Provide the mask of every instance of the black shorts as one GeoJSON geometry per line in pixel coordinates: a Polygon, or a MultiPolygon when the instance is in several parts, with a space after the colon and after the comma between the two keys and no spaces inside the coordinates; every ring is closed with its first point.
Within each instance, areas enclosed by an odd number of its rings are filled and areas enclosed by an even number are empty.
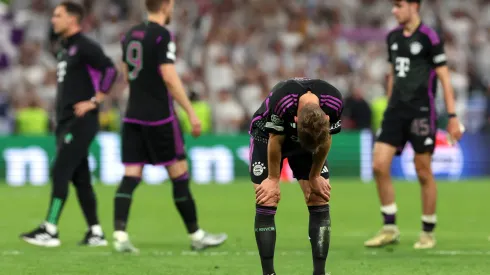
{"type": "Polygon", "coordinates": [[[380,131],[377,137],[377,142],[387,143],[397,148],[397,155],[401,154],[406,143],[410,142],[415,152],[419,154],[428,153],[433,153],[435,148],[437,125],[436,117],[435,113],[428,112],[424,113],[415,113],[412,115],[408,116],[394,110],[387,110],[384,115],[380,131]]]}
{"type": "MultiPolygon", "coordinates": [[[[251,180],[254,184],[259,184],[268,177],[268,153],[267,149],[268,147],[267,143],[251,138],[249,156],[250,162],[249,169],[251,180]]],[[[296,180],[308,180],[313,161],[312,157],[313,157],[312,153],[305,150],[292,154],[283,153],[283,157],[281,161],[281,171],[282,169],[282,164],[284,159],[287,158],[290,167],[296,180]]],[[[328,163],[326,159],[320,175],[326,179],[329,179],[328,163]]]]}
{"type": "Polygon", "coordinates": [[[156,126],[149,126],[131,123],[124,123],[122,131],[122,162],[126,165],[142,165],[147,164],[168,166],[179,160],[185,160],[186,156],[182,132],[177,121],[156,126]]]}

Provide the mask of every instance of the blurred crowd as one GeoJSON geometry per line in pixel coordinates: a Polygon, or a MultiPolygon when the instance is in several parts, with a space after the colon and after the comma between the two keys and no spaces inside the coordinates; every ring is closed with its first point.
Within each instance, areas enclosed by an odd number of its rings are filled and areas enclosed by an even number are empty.
{"type": "MultiPolygon", "coordinates": [[[[329,81],[343,93],[345,101],[343,129],[376,129],[380,126],[382,111],[386,108],[385,83],[387,69],[385,37],[388,30],[397,25],[391,13],[391,2],[383,0],[344,0],[340,1],[310,0],[178,0],[170,29],[174,32],[178,50],[177,70],[183,79],[194,105],[202,120],[205,132],[236,134],[246,131],[251,117],[277,81],[292,77],[320,78],[329,81]]],[[[10,6],[0,4],[0,134],[45,134],[52,131],[53,105],[56,92],[56,60],[52,50],[53,35],[50,26],[51,11],[60,0],[11,0],[10,6]]],[[[490,0],[425,0],[421,10],[423,22],[436,29],[445,42],[457,104],[457,112],[470,132],[490,131],[490,27],[490,0]]],[[[142,1],[120,0],[83,0],[88,13],[83,23],[84,32],[102,44],[105,51],[119,67],[121,63],[120,36],[133,24],[140,22],[144,16],[142,1]]],[[[127,87],[121,78],[116,84],[102,109],[100,118],[103,131],[118,131],[128,95],[127,87]]],[[[444,102],[440,90],[438,96],[439,113],[444,117],[444,102]]],[[[189,129],[185,114],[179,111],[185,131],[189,129]]]]}

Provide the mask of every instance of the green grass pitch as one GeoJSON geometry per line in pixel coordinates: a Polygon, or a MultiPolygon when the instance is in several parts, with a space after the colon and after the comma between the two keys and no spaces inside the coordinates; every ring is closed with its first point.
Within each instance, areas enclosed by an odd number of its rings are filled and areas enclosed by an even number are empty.
{"type": "MultiPolygon", "coordinates": [[[[86,228],[73,188],[60,223],[60,237],[63,243],[60,248],[39,248],[28,245],[18,238],[19,233],[33,228],[44,218],[48,202],[49,187],[29,187],[13,188],[0,185],[0,274],[13,275],[21,274],[52,275],[88,274],[92,275],[131,274],[163,274],[167,275],[200,274],[224,275],[261,274],[253,231],[254,209],[254,195],[251,185],[244,181],[228,185],[193,185],[201,225],[204,229],[215,232],[227,232],[230,238],[224,246],[199,253],[190,252],[188,239],[184,231],[184,227],[173,205],[170,184],[155,186],[142,185],[137,189],[130,218],[129,231],[135,245],[142,250],[140,255],[123,255],[114,253],[111,248],[89,248],[77,247],[76,243],[82,238],[86,228]]],[[[327,270],[332,275],[347,275],[464,274],[490,274],[490,243],[487,238],[490,234],[490,186],[488,179],[439,184],[438,223],[437,229],[438,245],[436,249],[428,251],[413,251],[412,246],[420,231],[420,190],[417,184],[397,183],[398,223],[402,232],[400,245],[380,249],[365,249],[362,243],[380,228],[381,220],[376,192],[374,184],[362,184],[355,180],[333,179],[331,208],[332,222],[332,234],[330,252],[327,263],[327,270]]],[[[276,218],[278,236],[276,247],[276,270],[280,275],[311,274],[311,257],[307,232],[308,214],[299,186],[295,184],[282,184],[282,199],[276,218]]],[[[111,237],[114,186],[97,186],[99,212],[106,236],[111,237]]]]}

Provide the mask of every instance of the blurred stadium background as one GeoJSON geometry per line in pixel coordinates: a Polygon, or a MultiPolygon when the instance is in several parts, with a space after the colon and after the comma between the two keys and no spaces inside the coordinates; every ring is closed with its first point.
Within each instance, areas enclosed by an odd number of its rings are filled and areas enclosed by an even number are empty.
{"type": "MultiPolygon", "coordinates": [[[[195,186],[202,215],[212,229],[227,230],[232,237],[226,253],[244,250],[255,251],[251,228],[253,202],[248,183],[248,126],[251,117],[276,81],[301,76],[326,79],[340,89],[345,98],[342,135],[336,136],[329,158],[333,184],[337,192],[337,216],[346,215],[339,224],[339,231],[330,262],[334,274],[369,274],[355,269],[344,272],[340,263],[347,265],[359,264],[377,254],[351,254],[361,249],[363,239],[379,227],[378,206],[374,187],[371,183],[371,151],[373,135],[379,127],[387,100],[385,96],[386,58],[385,33],[397,24],[391,14],[391,2],[384,0],[178,0],[171,30],[175,33],[179,57],[177,67],[203,124],[205,135],[198,139],[186,138],[193,181],[201,186],[195,186]],[[221,206],[215,199],[217,193],[225,205],[242,202],[237,213],[226,209],[217,214],[210,214],[221,206]],[[216,216],[233,215],[232,226],[216,216]],[[356,211],[357,204],[371,207],[363,212],[356,211]],[[359,223],[366,223],[366,228],[359,229],[359,223]]],[[[54,157],[53,106],[56,89],[56,60],[53,54],[55,45],[49,22],[51,13],[58,0],[2,0],[0,7],[0,213],[16,202],[18,213],[0,214],[8,222],[0,226],[10,235],[0,239],[6,249],[0,252],[6,260],[0,263],[14,274],[87,274],[79,269],[61,272],[54,267],[43,266],[45,273],[29,273],[26,268],[21,272],[12,255],[28,255],[23,260],[38,266],[39,250],[22,250],[14,235],[39,221],[47,204],[50,163],[54,157]]],[[[469,200],[459,212],[451,212],[452,204],[442,199],[440,216],[450,220],[459,213],[467,223],[440,235],[450,244],[466,246],[441,251],[473,256],[466,264],[478,268],[490,253],[482,250],[485,229],[490,232],[489,222],[483,224],[467,213],[484,213],[480,204],[490,189],[490,0],[423,0],[422,20],[437,30],[444,39],[457,101],[457,112],[468,132],[457,146],[449,146],[444,136],[445,120],[442,93],[438,92],[439,126],[441,130],[434,160],[434,172],[441,181],[441,196],[469,200]],[[471,229],[475,235],[462,236],[457,233],[471,229]],[[469,239],[481,245],[466,245],[469,239]],[[451,180],[465,185],[451,185],[451,180]]],[[[113,188],[102,186],[118,184],[124,170],[120,162],[119,130],[128,93],[120,78],[102,109],[100,120],[102,130],[92,147],[90,159],[94,180],[98,183],[99,199],[107,233],[111,230],[110,223],[113,188]]],[[[135,0],[84,0],[88,14],[83,24],[84,32],[102,44],[106,53],[120,66],[120,36],[128,27],[144,18],[143,3],[135,0]]],[[[285,194],[295,194],[297,201],[285,202],[288,213],[303,223],[303,235],[286,229],[283,238],[291,239],[290,247],[279,246],[292,269],[302,259],[303,270],[309,270],[308,251],[306,236],[306,212],[297,209],[301,202],[299,191],[285,185],[285,194]]],[[[153,247],[147,235],[166,230],[177,236],[183,235],[177,217],[171,215],[169,220],[179,224],[170,230],[165,221],[157,220],[162,225],[148,231],[149,221],[134,214],[135,242],[142,241],[148,249],[158,249],[170,243],[170,251],[180,251],[183,238],[166,236],[153,247]]],[[[136,204],[135,214],[155,205],[148,200],[162,200],[153,193],[166,189],[166,171],[160,167],[146,167],[144,174],[145,183],[156,186],[140,193],[148,199],[136,204]]],[[[411,236],[418,234],[419,218],[418,188],[411,185],[400,185],[400,205],[405,202],[411,236]]],[[[399,180],[411,182],[416,179],[412,161],[413,151],[409,148],[395,161],[392,172],[399,180]]],[[[418,271],[404,261],[406,254],[422,261],[407,248],[393,260],[393,264],[407,267],[398,272],[376,272],[372,274],[405,274],[418,271]]],[[[489,273],[449,273],[456,269],[449,259],[432,262],[433,272],[425,274],[485,274],[489,273]]],[[[179,267],[160,274],[250,274],[213,268],[207,273],[179,267]]],[[[83,228],[80,215],[66,213],[60,228],[83,228]]],[[[89,260],[99,254],[73,254],[65,249],[57,255],[68,263],[73,255],[89,260]]],[[[214,265],[248,267],[225,260],[227,254],[214,265]]],[[[258,257],[245,259],[258,272],[258,257]]],[[[185,132],[190,130],[184,113],[179,113],[185,132]]],[[[382,259],[364,263],[369,267],[383,266],[382,259]]],[[[287,165],[283,172],[284,183],[292,180],[287,165]]],[[[207,266],[208,262],[200,257],[195,266],[207,266]]],[[[306,274],[306,271],[284,271],[283,274],[306,274]]],[[[79,236],[72,232],[65,235],[69,241],[79,236]]],[[[130,267],[146,269],[143,262],[130,267]]],[[[118,258],[111,263],[118,265],[125,259],[118,258]]],[[[45,254],[42,259],[56,266],[45,254]]],[[[70,206],[66,212],[79,211],[70,206]]],[[[119,274],[115,268],[110,274],[119,274]]]]}

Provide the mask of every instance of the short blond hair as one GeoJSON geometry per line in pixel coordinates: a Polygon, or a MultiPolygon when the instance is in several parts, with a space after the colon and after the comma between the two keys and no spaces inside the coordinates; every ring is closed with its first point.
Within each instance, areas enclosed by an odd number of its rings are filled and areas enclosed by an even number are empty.
{"type": "Polygon", "coordinates": [[[330,123],[325,114],[319,105],[313,104],[306,104],[301,110],[298,115],[298,136],[301,146],[306,149],[310,151],[315,151],[319,148],[326,143],[330,135],[330,123]]]}

